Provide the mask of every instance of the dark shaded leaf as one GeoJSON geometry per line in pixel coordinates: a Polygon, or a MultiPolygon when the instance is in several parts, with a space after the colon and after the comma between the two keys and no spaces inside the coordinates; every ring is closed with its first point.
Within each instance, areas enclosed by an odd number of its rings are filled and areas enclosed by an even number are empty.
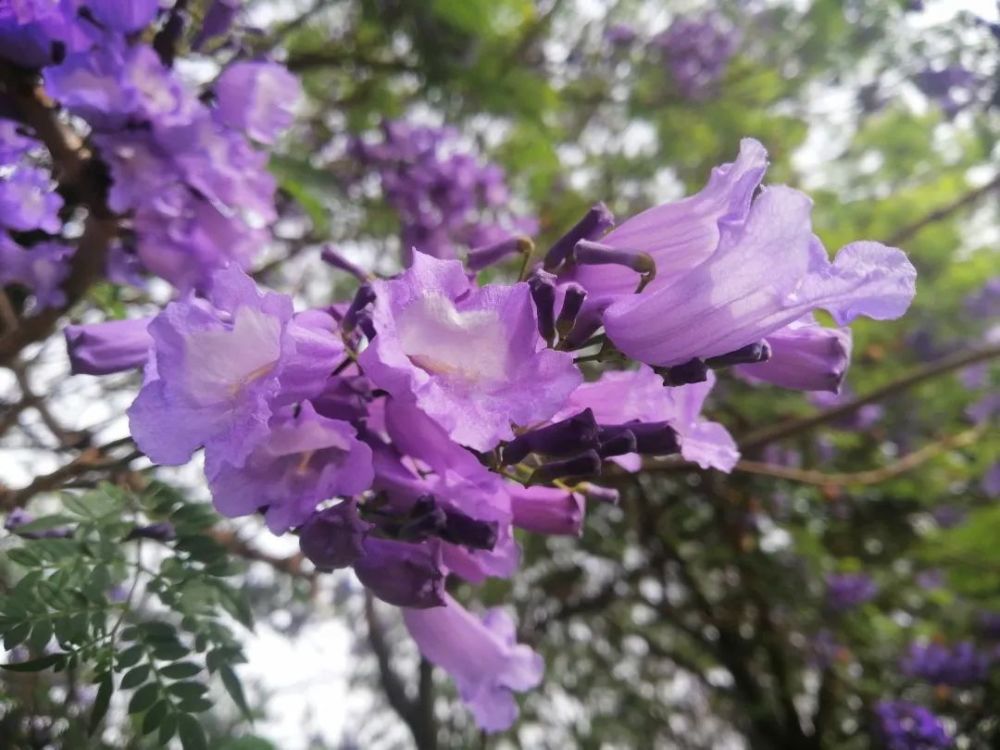
{"type": "Polygon", "coordinates": [[[89,720],[88,733],[93,735],[107,713],[110,703],[114,688],[111,673],[107,672],[100,678],[99,685],[89,720]]]}

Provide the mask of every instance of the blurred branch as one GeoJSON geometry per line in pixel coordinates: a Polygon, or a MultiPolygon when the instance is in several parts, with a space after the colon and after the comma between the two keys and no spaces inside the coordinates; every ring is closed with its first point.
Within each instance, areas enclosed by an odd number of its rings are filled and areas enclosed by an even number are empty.
{"type": "Polygon", "coordinates": [[[305,557],[301,554],[297,554],[286,557],[280,557],[268,554],[252,546],[246,541],[238,536],[236,532],[228,529],[213,529],[210,535],[229,552],[246,560],[266,563],[277,571],[293,577],[305,578],[311,580],[316,578],[316,572],[304,570],[305,557]]]}
{"type": "MultiPolygon", "coordinates": [[[[372,594],[366,590],[365,595],[365,615],[368,627],[368,640],[376,658],[381,686],[391,707],[407,725],[413,736],[417,747],[423,750],[434,750],[437,746],[437,734],[433,719],[433,710],[425,717],[421,700],[412,701],[407,695],[400,677],[392,667],[390,649],[376,612],[372,594]]],[[[420,676],[421,686],[429,677],[429,671],[427,675],[422,663],[420,676]]]]}
{"type": "Polygon", "coordinates": [[[62,286],[66,301],[61,307],[49,308],[22,320],[14,327],[5,326],[0,338],[0,365],[8,366],[25,346],[49,336],[60,316],[83,297],[92,284],[103,275],[108,247],[118,231],[118,223],[106,206],[104,179],[92,155],[72,130],[60,119],[56,108],[47,98],[36,77],[9,64],[0,62],[0,91],[11,106],[14,116],[33,131],[46,147],[53,161],[53,173],[59,184],[60,193],[70,202],[78,202],[89,211],[83,233],[71,258],[68,277],[62,286]]]}
{"type": "Polygon", "coordinates": [[[876,484],[900,475],[951,449],[970,445],[977,441],[984,431],[983,427],[976,427],[931,443],[881,468],[849,473],[826,473],[815,470],[806,470],[747,460],[740,460],[735,467],[736,471],[822,486],[866,485],[876,484]]]}
{"type": "Polygon", "coordinates": [[[125,467],[129,463],[143,455],[139,450],[132,450],[120,457],[110,457],[106,455],[115,448],[131,443],[131,437],[122,440],[114,441],[103,446],[86,449],[74,459],[51,473],[39,476],[24,488],[13,490],[0,487],[0,511],[7,512],[15,508],[24,506],[36,494],[60,489],[68,482],[76,479],[90,472],[101,472],[125,467]]]}
{"type": "Polygon", "coordinates": [[[896,246],[904,243],[916,235],[925,228],[930,225],[943,220],[966,207],[972,205],[991,192],[1000,188],[1000,174],[997,174],[991,181],[980,187],[972,190],[951,203],[930,212],[916,221],[900,229],[888,239],[886,244],[896,246]]]}
{"type": "Polygon", "coordinates": [[[742,452],[746,453],[778,440],[800,433],[850,414],[868,404],[877,402],[925,382],[966,367],[1000,357],[1000,345],[967,352],[961,352],[929,364],[872,391],[840,405],[807,417],[792,419],[750,433],[737,440],[742,452]]]}

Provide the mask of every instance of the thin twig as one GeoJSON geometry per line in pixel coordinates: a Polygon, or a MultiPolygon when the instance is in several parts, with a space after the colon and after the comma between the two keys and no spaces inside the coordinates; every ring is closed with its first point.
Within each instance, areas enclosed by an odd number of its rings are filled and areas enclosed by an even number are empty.
{"type": "Polygon", "coordinates": [[[900,475],[952,449],[973,444],[982,434],[983,428],[973,428],[925,446],[883,467],[863,471],[846,473],[827,473],[815,470],[801,469],[741,459],[735,466],[735,471],[771,477],[821,486],[841,486],[877,484],[900,475]]]}
{"type": "Polygon", "coordinates": [[[984,349],[959,353],[942,359],[915,370],[900,378],[843,404],[807,417],[793,419],[749,433],[737,441],[742,452],[747,453],[773,442],[808,430],[851,414],[866,405],[880,401],[917,385],[966,367],[1000,357],[1000,345],[984,349]]]}

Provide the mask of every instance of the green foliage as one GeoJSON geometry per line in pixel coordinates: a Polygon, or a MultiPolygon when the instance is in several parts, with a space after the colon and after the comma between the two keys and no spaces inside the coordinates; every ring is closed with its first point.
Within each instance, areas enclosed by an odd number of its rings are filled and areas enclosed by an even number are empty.
{"type": "Polygon", "coordinates": [[[161,747],[176,735],[185,750],[197,750],[208,745],[198,715],[213,708],[209,678],[215,674],[247,721],[253,718],[234,666],[245,661],[241,644],[223,613],[252,628],[252,615],[246,600],[231,578],[241,571],[210,533],[218,518],[209,505],[188,502],[175,489],[154,480],[143,492],[134,494],[106,484],[91,492],[63,494],[60,510],[17,527],[22,543],[5,555],[18,582],[0,597],[0,629],[6,650],[21,648],[27,656],[2,666],[6,671],[19,672],[85,670],[97,690],[87,724],[89,733],[98,732],[116,690],[128,693],[127,707],[139,734],[153,736],[161,747]],[[153,521],[169,522],[177,537],[158,543],[134,534],[137,527],[153,521]],[[58,529],[69,529],[68,538],[31,538],[58,529]]]}

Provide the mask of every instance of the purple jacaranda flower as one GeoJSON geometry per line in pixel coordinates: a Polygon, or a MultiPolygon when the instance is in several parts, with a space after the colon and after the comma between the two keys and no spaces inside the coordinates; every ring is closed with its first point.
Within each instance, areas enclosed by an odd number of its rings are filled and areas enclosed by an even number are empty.
{"type": "Polygon", "coordinates": [[[680,365],[693,359],[720,356],[747,346],[779,330],[816,308],[826,308],[841,326],[862,315],[881,320],[897,318],[905,312],[915,292],[915,270],[902,251],[872,242],[856,242],[843,247],[832,263],[810,227],[811,201],[803,194],[785,187],[765,188],[753,204],[745,222],[738,225],[724,224],[718,248],[706,261],[662,288],[617,299],[603,314],[608,336],[623,353],[642,362],[663,366],[680,365]]]}
{"type": "Polygon", "coordinates": [[[390,503],[398,510],[407,510],[421,497],[430,496],[445,509],[451,509],[477,520],[496,524],[497,536],[492,549],[472,549],[458,544],[444,543],[442,554],[449,569],[470,582],[479,583],[489,577],[509,577],[517,568],[520,554],[511,529],[512,518],[511,499],[507,484],[480,464],[470,452],[453,442],[442,426],[406,400],[389,399],[385,407],[385,425],[394,447],[407,457],[391,453],[386,446],[376,446],[374,460],[376,472],[375,489],[385,493],[390,503]]]}
{"type": "Polygon", "coordinates": [[[608,27],[604,32],[604,38],[607,43],[616,47],[626,47],[635,42],[638,37],[638,33],[633,26],[623,23],[616,23],[608,27]]]}
{"type": "Polygon", "coordinates": [[[507,483],[507,492],[510,498],[513,524],[517,527],[537,534],[581,536],[585,509],[585,497],[578,492],[572,492],[554,487],[524,487],[511,483],[507,483]]]}
{"type": "Polygon", "coordinates": [[[87,120],[93,127],[103,130],[113,130],[122,127],[139,105],[139,93],[123,82],[126,51],[116,44],[108,44],[67,58],[61,65],[47,68],[45,72],[45,84],[47,93],[71,112],[87,120]]]}
{"type": "Polygon", "coordinates": [[[114,320],[92,324],[71,324],[65,328],[64,333],[73,374],[105,375],[143,366],[147,361],[153,341],[147,330],[151,317],[124,320],[114,320]]]}
{"type": "MultiPolygon", "coordinates": [[[[707,184],[700,192],[682,200],[653,207],[627,220],[600,239],[599,243],[613,248],[646,252],[656,264],[656,276],[646,288],[649,293],[667,286],[706,261],[717,250],[724,227],[743,224],[750,210],[752,196],[762,180],[767,167],[767,153],[760,143],[752,139],[742,139],[737,161],[714,168],[707,184]]],[[[588,306],[604,305],[634,292],[640,280],[639,274],[623,265],[578,265],[569,276],[580,283],[588,292],[588,306]]]]}
{"type": "Polygon", "coordinates": [[[197,50],[202,48],[207,41],[223,35],[230,29],[242,5],[242,0],[212,0],[206,12],[202,23],[192,44],[193,48],[197,50]]]}
{"type": "Polygon", "coordinates": [[[131,33],[144,28],[153,21],[159,9],[159,0],[130,0],[126,3],[119,0],[86,0],[86,6],[90,11],[95,19],[106,28],[113,31],[125,33],[131,33]]]}
{"type": "Polygon", "coordinates": [[[936,524],[943,529],[950,529],[962,524],[967,519],[968,513],[964,508],[955,505],[945,504],[940,504],[931,509],[930,513],[936,524]]]}
{"type": "Polygon", "coordinates": [[[78,0],[18,0],[0,4],[0,56],[26,68],[35,68],[50,64],[66,53],[81,49],[89,44],[87,24],[78,17],[78,0]]]}
{"type": "Polygon", "coordinates": [[[477,725],[486,732],[504,731],[517,719],[518,709],[512,693],[530,690],[541,682],[544,666],[541,656],[526,646],[517,643],[514,622],[502,609],[490,609],[480,620],[450,597],[446,595],[445,606],[420,610],[404,609],[403,615],[406,626],[424,657],[450,674],[455,682],[460,696],[473,713],[477,725]]]}
{"type": "Polygon", "coordinates": [[[18,231],[27,231],[39,229],[50,234],[57,234],[63,227],[58,213],[64,201],[54,190],[54,183],[47,171],[26,165],[18,165],[7,176],[0,176],[0,227],[18,231]]]}
{"type": "Polygon", "coordinates": [[[548,350],[536,329],[536,320],[527,283],[472,287],[460,262],[442,261],[417,253],[412,268],[393,280],[372,282],[377,297],[373,317],[377,336],[359,357],[366,375],[377,385],[399,398],[413,398],[419,408],[443,426],[453,440],[482,452],[514,437],[512,425],[527,425],[548,419],[560,408],[581,379],[570,354],[548,350]]]}
{"type": "Polygon", "coordinates": [[[826,604],[834,613],[854,608],[871,600],[878,594],[878,587],[868,574],[861,573],[842,573],[828,575],[826,579],[826,604]]]}
{"type": "Polygon", "coordinates": [[[36,140],[27,136],[22,133],[24,127],[17,122],[0,117],[0,165],[13,165],[18,164],[23,156],[40,145],[36,140]]]}
{"type": "Polygon", "coordinates": [[[349,153],[363,166],[378,173],[385,200],[399,215],[404,266],[412,263],[413,249],[440,258],[456,258],[459,247],[483,247],[517,234],[532,234],[538,227],[533,218],[516,214],[508,207],[508,193],[503,170],[495,165],[483,162],[463,147],[455,129],[422,126],[403,121],[387,121],[382,124],[382,141],[354,140],[349,153]]]}
{"type": "Polygon", "coordinates": [[[218,79],[214,88],[217,102],[216,116],[221,122],[244,132],[255,141],[267,144],[273,143],[279,135],[291,125],[294,117],[294,110],[302,94],[301,87],[297,78],[281,65],[269,62],[238,62],[228,66],[218,79]]]}
{"type": "Polygon", "coordinates": [[[736,369],[739,374],[748,378],[798,390],[839,392],[850,361],[852,341],[850,330],[845,328],[829,328],[819,325],[811,314],[768,335],[765,339],[770,348],[770,357],[762,363],[738,365],[736,369]]]}
{"type": "Polygon", "coordinates": [[[920,571],[915,577],[916,584],[922,589],[928,591],[936,590],[942,588],[945,584],[945,574],[941,569],[935,568],[920,571]]]}
{"type": "MultiPolygon", "coordinates": [[[[599,380],[581,385],[571,394],[568,404],[556,419],[587,408],[592,409],[597,422],[603,425],[618,425],[635,421],[653,423],[666,422],[675,430],[682,456],[687,460],[697,463],[703,468],[715,468],[728,473],[739,459],[739,452],[733,439],[721,424],[701,419],[700,411],[715,382],[714,374],[710,372],[705,382],[675,387],[664,387],[662,379],[647,366],[641,366],[638,370],[606,372],[599,380]]],[[[637,453],[611,458],[629,471],[638,471],[642,464],[637,453]]]]}
{"type": "Polygon", "coordinates": [[[990,498],[1000,497],[1000,460],[991,465],[983,477],[981,483],[981,487],[986,496],[990,498]]]}
{"type": "Polygon", "coordinates": [[[655,36],[650,44],[662,52],[672,78],[682,96],[691,99],[701,99],[709,94],[713,86],[724,74],[730,60],[738,49],[742,36],[739,30],[717,13],[707,13],[697,17],[679,17],[664,31],[655,36]]]}
{"type": "Polygon", "coordinates": [[[985,611],[978,613],[976,620],[977,630],[982,636],[991,640],[1000,640],[1000,612],[990,611],[985,611]]]}
{"type": "Polygon", "coordinates": [[[942,67],[927,67],[914,76],[913,81],[923,94],[938,105],[949,118],[954,116],[974,100],[976,87],[982,84],[976,73],[960,64],[953,64],[942,67]]]}
{"type": "Polygon", "coordinates": [[[176,529],[173,524],[167,521],[158,522],[136,526],[126,535],[126,540],[141,539],[149,539],[164,542],[176,539],[176,529]]]}
{"type": "Polygon", "coordinates": [[[360,581],[377,597],[388,603],[407,608],[412,612],[423,611],[427,608],[442,609],[448,600],[444,587],[446,572],[439,540],[433,539],[413,543],[370,536],[363,541],[364,554],[354,562],[354,571],[360,581]]]}
{"type": "Polygon", "coordinates": [[[327,571],[350,566],[365,554],[364,541],[375,525],[361,519],[358,512],[357,503],[353,500],[344,500],[336,505],[316,512],[305,521],[299,532],[299,540],[302,553],[320,570],[327,571]]]}
{"type": "Polygon", "coordinates": [[[35,531],[23,529],[23,527],[35,521],[35,516],[21,508],[13,508],[8,514],[4,522],[4,529],[14,534],[26,539],[65,538],[73,537],[73,529],[68,527],[47,528],[35,531]]]}
{"type": "Polygon", "coordinates": [[[35,310],[62,306],[65,302],[65,295],[60,286],[69,274],[69,265],[75,248],[56,242],[42,242],[25,249],[11,239],[4,233],[0,233],[0,284],[17,283],[30,290],[34,297],[35,310]]]}
{"type": "Polygon", "coordinates": [[[879,702],[875,708],[879,737],[886,750],[945,750],[952,747],[952,741],[939,718],[928,709],[917,704],[902,700],[891,701],[885,700],[879,702]]]}
{"type": "Polygon", "coordinates": [[[1000,317],[1000,276],[993,276],[984,285],[966,298],[964,306],[969,315],[977,319],[987,321],[1000,317]]]}
{"type": "MultiPolygon", "coordinates": [[[[168,305],[148,326],[153,340],[153,355],[146,367],[146,382],[129,411],[131,433],[140,447],[155,463],[184,464],[198,447],[212,445],[209,463],[223,462],[239,468],[260,441],[268,435],[276,399],[308,398],[312,393],[292,394],[281,383],[295,367],[314,369],[316,362],[302,362],[296,351],[291,299],[283,295],[262,292],[247,275],[233,267],[215,273],[208,303],[189,297],[168,305]]],[[[331,350],[336,349],[336,342],[331,340],[331,350]]]]}
{"type": "Polygon", "coordinates": [[[906,655],[901,662],[902,671],[909,676],[923,680],[933,684],[964,687],[981,683],[987,678],[992,665],[992,659],[989,653],[980,651],[972,642],[964,641],[951,646],[937,642],[911,644],[906,655]]]}
{"type": "MultiPolygon", "coordinates": [[[[224,516],[233,517],[263,512],[268,526],[274,534],[280,534],[305,522],[323,501],[337,497],[349,497],[362,493],[372,485],[373,476],[371,448],[357,439],[356,430],[350,424],[318,415],[310,403],[305,401],[291,413],[281,413],[271,418],[266,434],[240,466],[233,466],[221,460],[216,471],[208,477],[215,506],[224,516]]],[[[206,446],[206,460],[214,454],[214,445],[206,446]]]]}

